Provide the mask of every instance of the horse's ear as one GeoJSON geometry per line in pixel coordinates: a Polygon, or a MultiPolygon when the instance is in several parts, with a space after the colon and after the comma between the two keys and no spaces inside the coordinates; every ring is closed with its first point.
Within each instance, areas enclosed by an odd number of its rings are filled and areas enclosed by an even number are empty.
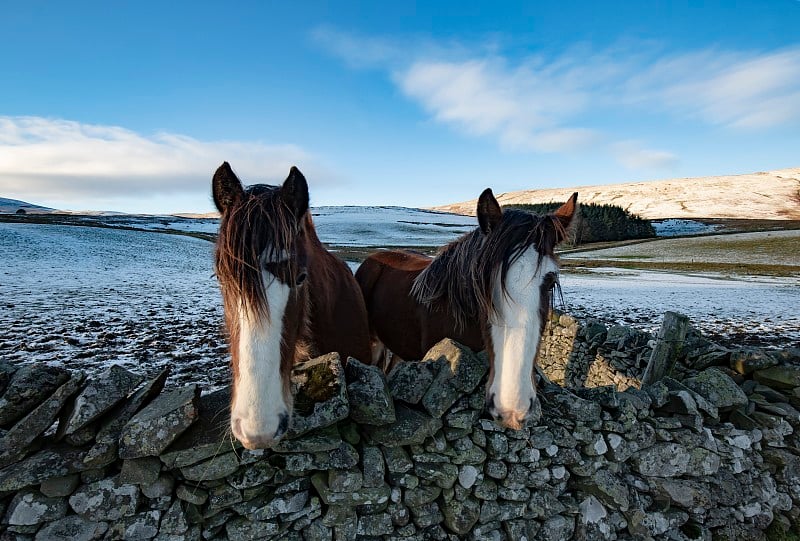
{"type": "Polygon", "coordinates": [[[552,215],[558,220],[560,227],[557,227],[557,243],[562,242],[566,237],[566,233],[574,217],[577,207],[578,192],[574,192],[567,202],[558,208],[552,215]]]}
{"type": "Polygon", "coordinates": [[[304,216],[308,209],[309,205],[309,195],[307,182],[303,174],[294,166],[292,166],[288,176],[281,189],[281,195],[289,208],[293,211],[295,217],[299,220],[304,216]]]}
{"type": "Polygon", "coordinates": [[[483,191],[478,200],[477,211],[477,215],[480,228],[484,234],[490,233],[502,219],[502,209],[494,196],[491,189],[488,188],[483,191]]]}
{"type": "Polygon", "coordinates": [[[212,190],[214,202],[219,212],[224,214],[232,205],[241,200],[244,195],[244,189],[240,181],[226,160],[216,171],[212,180],[212,190]]]}

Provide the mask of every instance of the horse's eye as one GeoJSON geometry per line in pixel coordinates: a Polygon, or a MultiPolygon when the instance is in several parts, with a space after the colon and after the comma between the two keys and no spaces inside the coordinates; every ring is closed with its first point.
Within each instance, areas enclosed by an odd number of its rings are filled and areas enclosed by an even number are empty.
{"type": "Polygon", "coordinates": [[[303,271],[301,271],[297,276],[296,281],[296,285],[299,286],[303,284],[307,278],[307,273],[303,271]]]}

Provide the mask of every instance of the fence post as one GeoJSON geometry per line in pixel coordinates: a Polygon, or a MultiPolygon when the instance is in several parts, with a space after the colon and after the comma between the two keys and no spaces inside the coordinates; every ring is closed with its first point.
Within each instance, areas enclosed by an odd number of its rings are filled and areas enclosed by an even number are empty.
{"type": "Polygon", "coordinates": [[[657,336],[655,345],[641,381],[642,387],[652,384],[669,375],[683,346],[689,323],[689,317],[675,312],[669,311],[664,314],[664,320],[657,336]]]}

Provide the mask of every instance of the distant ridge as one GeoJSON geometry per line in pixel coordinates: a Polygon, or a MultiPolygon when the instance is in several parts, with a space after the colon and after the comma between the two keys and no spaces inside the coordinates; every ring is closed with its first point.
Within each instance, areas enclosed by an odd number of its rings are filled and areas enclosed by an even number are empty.
{"type": "Polygon", "coordinates": [[[12,214],[21,209],[28,213],[48,213],[53,212],[54,209],[29,203],[24,201],[6,198],[0,198],[0,213],[8,213],[12,214]]]}
{"type": "MultiPolygon", "coordinates": [[[[728,218],[794,220],[800,219],[800,167],[771,171],[737,175],[674,179],[631,183],[536,190],[524,190],[496,195],[501,205],[565,201],[575,191],[579,192],[579,203],[615,204],[641,217],[651,219],[678,218],[728,218]]],[[[469,201],[433,207],[436,210],[474,216],[477,198],[469,201]]]]}

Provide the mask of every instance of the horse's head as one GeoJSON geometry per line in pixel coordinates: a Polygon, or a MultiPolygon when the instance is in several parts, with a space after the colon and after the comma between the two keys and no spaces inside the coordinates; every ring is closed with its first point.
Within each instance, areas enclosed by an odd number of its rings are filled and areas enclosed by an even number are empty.
{"type": "Polygon", "coordinates": [[[222,215],[215,255],[215,266],[222,293],[227,327],[229,332],[233,374],[231,417],[232,434],[247,448],[266,448],[277,442],[287,430],[292,412],[291,368],[301,348],[306,323],[307,297],[305,285],[307,274],[307,256],[305,233],[309,200],[307,183],[301,172],[293,166],[282,186],[253,185],[245,189],[226,161],[216,171],[212,183],[214,203],[222,215]]]}
{"type": "Polygon", "coordinates": [[[487,403],[490,414],[502,425],[516,429],[538,408],[533,377],[534,364],[550,307],[553,288],[557,285],[559,268],[553,248],[565,238],[567,229],[575,213],[578,193],[574,193],[569,200],[552,214],[537,216],[522,211],[512,210],[503,211],[491,191],[487,189],[479,197],[477,212],[480,228],[484,238],[481,259],[478,263],[475,275],[482,311],[489,316],[483,329],[484,339],[490,359],[490,373],[487,385],[487,403]]]}

